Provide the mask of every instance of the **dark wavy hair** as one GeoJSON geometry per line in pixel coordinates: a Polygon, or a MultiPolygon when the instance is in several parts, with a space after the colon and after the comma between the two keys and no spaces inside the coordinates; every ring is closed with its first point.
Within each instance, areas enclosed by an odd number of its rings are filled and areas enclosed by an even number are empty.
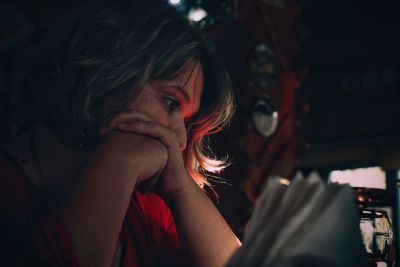
{"type": "Polygon", "coordinates": [[[99,130],[111,117],[127,108],[140,92],[144,85],[150,81],[170,78],[177,74],[188,61],[193,60],[201,64],[204,75],[203,94],[198,114],[188,123],[188,144],[184,153],[186,168],[199,185],[209,184],[204,175],[207,172],[218,172],[224,167],[224,161],[218,160],[211,154],[207,144],[206,136],[221,130],[231,118],[234,107],[234,102],[230,79],[222,64],[218,61],[208,42],[198,30],[193,27],[172,7],[160,1],[140,0],[114,0],[110,1],[97,1],[68,15],[42,38],[38,45],[28,53],[30,58],[25,64],[27,72],[24,79],[18,79],[21,90],[21,102],[32,122],[43,123],[52,129],[59,139],[66,143],[78,143],[83,132],[88,142],[99,139],[99,130]]]}

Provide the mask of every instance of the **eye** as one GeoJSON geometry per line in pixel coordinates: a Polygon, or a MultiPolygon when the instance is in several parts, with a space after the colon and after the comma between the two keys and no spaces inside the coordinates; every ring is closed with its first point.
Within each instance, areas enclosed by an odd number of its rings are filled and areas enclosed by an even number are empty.
{"type": "Polygon", "coordinates": [[[168,95],[164,96],[163,97],[163,101],[165,105],[169,111],[175,111],[180,109],[181,105],[181,104],[175,97],[168,95]]]}

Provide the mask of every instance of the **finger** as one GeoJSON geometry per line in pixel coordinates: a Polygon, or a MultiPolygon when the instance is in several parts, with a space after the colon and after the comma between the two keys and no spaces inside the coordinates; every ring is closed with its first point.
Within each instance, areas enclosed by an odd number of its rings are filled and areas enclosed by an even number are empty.
{"type": "Polygon", "coordinates": [[[145,113],[134,110],[131,109],[120,113],[113,117],[101,130],[101,134],[105,134],[109,132],[111,130],[117,127],[118,124],[120,124],[137,121],[138,120],[149,121],[153,121],[153,118],[146,114],[145,113]]]}
{"type": "Polygon", "coordinates": [[[123,112],[122,112],[113,117],[101,130],[102,134],[104,134],[115,128],[118,124],[130,122],[137,120],[152,121],[153,119],[149,116],[141,112],[134,110],[128,110],[123,112]]]}
{"type": "Polygon", "coordinates": [[[122,131],[139,134],[145,135],[157,139],[167,147],[167,149],[180,149],[179,140],[178,142],[178,137],[175,132],[171,130],[167,127],[159,123],[152,121],[137,120],[133,122],[127,123],[122,123],[117,125],[117,128],[122,131]]]}

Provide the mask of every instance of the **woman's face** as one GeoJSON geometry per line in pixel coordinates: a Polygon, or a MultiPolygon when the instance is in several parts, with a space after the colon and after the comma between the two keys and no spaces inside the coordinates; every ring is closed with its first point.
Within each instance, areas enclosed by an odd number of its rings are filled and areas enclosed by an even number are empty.
{"type": "Polygon", "coordinates": [[[168,80],[155,80],[146,84],[139,95],[131,105],[130,108],[142,112],[151,117],[156,121],[169,128],[176,133],[182,150],[186,149],[187,137],[185,122],[198,112],[199,109],[204,81],[202,69],[200,64],[192,61],[185,65],[178,75],[168,80]]]}

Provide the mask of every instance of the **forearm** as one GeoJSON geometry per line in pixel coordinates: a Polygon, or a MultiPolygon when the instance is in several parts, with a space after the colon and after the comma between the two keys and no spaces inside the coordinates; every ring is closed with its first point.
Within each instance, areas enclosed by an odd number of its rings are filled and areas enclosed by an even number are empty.
{"type": "Polygon", "coordinates": [[[135,185],[135,181],[134,177],[128,177],[122,172],[118,162],[119,158],[105,157],[101,155],[94,156],[88,164],[83,172],[61,211],[61,216],[69,230],[73,244],[74,244],[80,266],[110,266],[116,246],[121,227],[132,192],[135,185]]]}
{"type": "Polygon", "coordinates": [[[183,192],[167,201],[170,206],[175,219],[177,229],[184,247],[188,249],[190,254],[197,266],[202,267],[220,267],[224,266],[233,254],[241,245],[239,241],[217,209],[205,193],[193,181],[183,192]]]}

